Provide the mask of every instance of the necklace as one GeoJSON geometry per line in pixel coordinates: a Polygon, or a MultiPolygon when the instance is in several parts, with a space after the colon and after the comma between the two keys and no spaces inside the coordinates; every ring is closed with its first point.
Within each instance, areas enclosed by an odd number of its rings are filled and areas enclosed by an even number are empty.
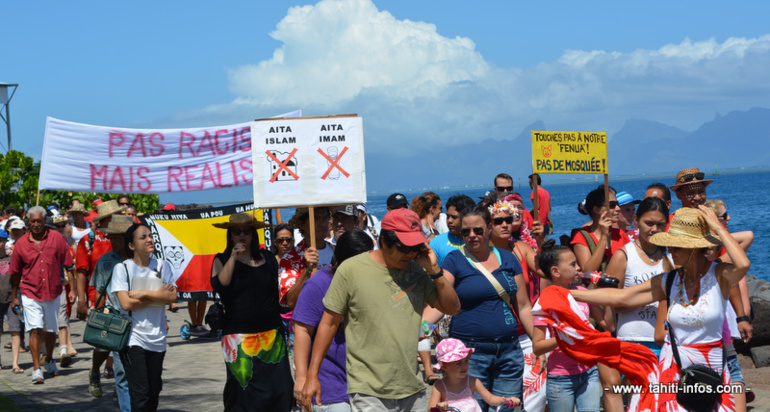
{"type": "Polygon", "coordinates": [[[656,246],[655,250],[651,253],[648,252],[641,247],[638,242],[637,238],[635,241],[634,239],[634,245],[644,253],[650,260],[650,261],[654,263],[661,259],[654,259],[653,256],[657,254],[660,250],[660,248],[656,246]]]}
{"type": "Polygon", "coordinates": [[[685,281],[685,274],[683,269],[680,276],[679,284],[680,288],[677,295],[677,300],[685,307],[692,305],[697,301],[699,296],[700,290],[700,280],[705,274],[708,270],[709,266],[707,263],[703,268],[697,271],[696,282],[696,291],[692,295],[688,302],[684,302],[683,292],[686,288],[688,286],[685,281]]]}

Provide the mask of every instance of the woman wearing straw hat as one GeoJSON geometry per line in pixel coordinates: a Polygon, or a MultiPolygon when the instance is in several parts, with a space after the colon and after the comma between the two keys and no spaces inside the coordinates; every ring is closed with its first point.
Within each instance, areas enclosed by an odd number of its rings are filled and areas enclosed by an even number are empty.
{"type": "MultiPolygon", "coordinates": [[[[666,384],[679,382],[680,369],[696,364],[712,367],[719,373],[724,369],[722,354],[722,330],[730,288],[744,277],[750,266],[749,260],[738,243],[720,223],[715,213],[704,206],[696,208],[683,208],[674,213],[668,233],[657,233],[649,239],[652,244],[667,247],[677,270],[653,277],[644,283],[624,289],[607,289],[588,291],[571,291],[577,301],[620,308],[632,308],[658,301],[660,305],[666,305],[668,295],[671,303],[666,319],[673,329],[682,365],[674,361],[672,349],[668,337],[661,351],[660,364],[660,382],[666,384]],[[710,262],[705,255],[707,248],[721,244],[724,246],[733,263],[710,262]],[[670,295],[666,289],[671,284],[670,295]]],[[[662,410],[686,410],[676,402],[676,394],[660,394],[659,401],[662,410]]],[[[719,401],[720,410],[734,410],[733,396],[724,394],[719,401]]],[[[728,384],[729,373],[724,373],[725,380],[728,384]]]]}
{"type": "Polygon", "coordinates": [[[238,213],[230,216],[229,222],[212,224],[216,227],[226,229],[227,242],[225,252],[216,255],[212,265],[211,283],[214,291],[220,295],[225,311],[222,342],[227,378],[223,393],[224,409],[230,411],[263,410],[268,411],[289,411],[294,404],[293,387],[283,324],[281,320],[278,293],[278,265],[273,255],[265,250],[260,250],[256,230],[268,226],[254,218],[251,214],[238,213]]]}

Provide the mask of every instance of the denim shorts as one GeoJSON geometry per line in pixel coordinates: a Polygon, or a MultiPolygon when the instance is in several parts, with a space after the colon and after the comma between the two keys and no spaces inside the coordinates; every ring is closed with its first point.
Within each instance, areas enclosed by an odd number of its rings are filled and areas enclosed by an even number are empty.
{"type": "Polygon", "coordinates": [[[737,355],[733,355],[726,358],[726,363],[728,367],[730,374],[732,383],[743,383],[745,386],[745,382],[738,360],[737,355]]]}
{"type": "MultiPolygon", "coordinates": [[[[471,356],[468,374],[480,380],[484,387],[488,389],[493,395],[522,398],[523,388],[524,357],[517,336],[510,339],[495,341],[482,341],[461,339],[466,347],[476,349],[471,356]]],[[[476,398],[483,411],[489,407],[477,393],[476,398]]],[[[512,408],[502,408],[501,411],[512,411],[512,408]]]]}
{"type": "Polygon", "coordinates": [[[549,410],[552,412],[572,412],[577,405],[577,411],[592,411],[599,412],[602,393],[597,367],[595,366],[585,372],[577,375],[548,375],[546,388],[549,410]]]}

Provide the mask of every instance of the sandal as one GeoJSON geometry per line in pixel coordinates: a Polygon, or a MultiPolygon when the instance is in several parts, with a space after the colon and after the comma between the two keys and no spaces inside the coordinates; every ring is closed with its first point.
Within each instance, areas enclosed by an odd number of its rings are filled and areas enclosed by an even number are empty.
{"type": "Polygon", "coordinates": [[[67,356],[73,357],[77,356],[78,352],[74,349],[73,350],[67,353],[67,356]]]}
{"type": "Polygon", "coordinates": [[[441,379],[437,376],[432,374],[425,377],[424,382],[432,386],[437,381],[441,379]]]}
{"type": "Polygon", "coordinates": [[[4,348],[7,349],[12,349],[12,344],[10,343],[8,343],[4,345],[4,348]]]}
{"type": "Polygon", "coordinates": [[[19,374],[24,373],[24,369],[23,369],[19,367],[14,367],[13,369],[13,373],[19,374]]]}

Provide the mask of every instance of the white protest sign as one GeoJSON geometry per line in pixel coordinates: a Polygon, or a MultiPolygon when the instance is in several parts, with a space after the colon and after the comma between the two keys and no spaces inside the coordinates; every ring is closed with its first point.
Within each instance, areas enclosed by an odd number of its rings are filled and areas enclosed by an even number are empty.
{"type": "MultiPolygon", "coordinates": [[[[48,116],[47,120],[38,189],[117,193],[159,193],[196,191],[250,185],[253,179],[252,168],[250,122],[224,126],[178,129],[138,129],[98,126],[65,121],[48,116]]],[[[283,117],[301,115],[300,111],[283,115],[283,117]]]]}
{"type": "Polygon", "coordinates": [[[354,116],[335,116],[318,118],[270,119],[258,120],[251,123],[254,184],[254,200],[256,207],[271,208],[349,203],[362,203],[366,201],[366,185],[362,118],[354,116]]]}

